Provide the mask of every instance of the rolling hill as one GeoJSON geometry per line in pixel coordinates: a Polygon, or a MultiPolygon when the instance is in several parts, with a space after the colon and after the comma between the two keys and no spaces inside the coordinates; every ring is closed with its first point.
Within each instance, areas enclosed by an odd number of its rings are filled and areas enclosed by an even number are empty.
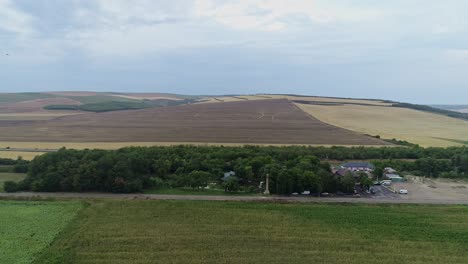
{"type": "Polygon", "coordinates": [[[85,92],[48,92],[44,93],[0,94],[0,149],[8,147],[26,149],[38,148],[43,149],[65,146],[75,148],[118,148],[130,145],[204,144],[279,144],[332,145],[363,145],[367,146],[390,145],[386,142],[366,135],[379,136],[385,139],[395,138],[424,146],[453,146],[466,145],[468,141],[468,122],[462,119],[449,117],[443,114],[408,108],[390,101],[378,100],[291,95],[269,94],[212,96],[188,96],[163,93],[107,93],[85,92]],[[102,113],[91,113],[79,110],[88,107],[94,112],[138,108],[146,108],[139,110],[117,111],[102,113]],[[48,110],[48,105],[64,106],[63,110],[48,110]],[[165,102],[162,107],[158,105],[161,101],[165,102]]]}
{"type": "Polygon", "coordinates": [[[242,101],[212,104],[200,104],[126,111],[68,116],[47,121],[40,121],[0,127],[0,141],[25,141],[34,142],[38,141],[65,142],[181,142],[208,143],[225,143],[288,144],[354,145],[389,145],[383,141],[330,125],[320,121],[302,111],[291,102],[285,99],[275,99],[277,100],[242,101]]]}

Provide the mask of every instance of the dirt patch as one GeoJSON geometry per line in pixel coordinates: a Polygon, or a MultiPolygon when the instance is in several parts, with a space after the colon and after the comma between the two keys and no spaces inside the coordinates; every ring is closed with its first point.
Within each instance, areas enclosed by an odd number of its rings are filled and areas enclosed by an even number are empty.
{"type": "Polygon", "coordinates": [[[343,129],[324,123],[302,111],[286,99],[274,100],[245,101],[205,104],[188,105],[128,111],[121,111],[93,114],[86,114],[64,117],[48,121],[38,122],[33,125],[28,125],[0,128],[0,141],[17,141],[108,142],[186,142],[227,143],[292,144],[356,145],[389,145],[383,141],[343,129]]]}
{"type": "Polygon", "coordinates": [[[412,176],[414,177],[409,177],[408,181],[404,183],[394,183],[393,186],[398,192],[401,189],[407,189],[409,193],[406,195],[402,195],[402,198],[404,198],[412,200],[417,199],[444,200],[468,200],[468,182],[444,179],[431,179],[420,177],[412,176]]]}

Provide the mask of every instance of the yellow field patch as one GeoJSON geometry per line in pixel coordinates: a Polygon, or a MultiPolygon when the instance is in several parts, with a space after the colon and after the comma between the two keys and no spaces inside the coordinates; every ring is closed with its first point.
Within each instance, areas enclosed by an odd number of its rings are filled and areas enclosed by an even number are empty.
{"type": "Polygon", "coordinates": [[[468,141],[468,122],[462,120],[425,112],[403,108],[353,105],[335,106],[312,105],[296,104],[303,110],[324,122],[347,129],[358,132],[373,135],[379,135],[383,138],[390,139],[395,138],[401,140],[405,140],[423,146],[431,146],[442,147],[462,145],[462,144],[439,139],[440,138],[468,141]]]}
{"type": "Polygon", "coordinates": [[[32,152],[14,151],[0,151],[0,158],[15,159],[16,159],[21,156],[24,160],[31,160],[35,157],[44,154],[44,152],[32,152]]]}

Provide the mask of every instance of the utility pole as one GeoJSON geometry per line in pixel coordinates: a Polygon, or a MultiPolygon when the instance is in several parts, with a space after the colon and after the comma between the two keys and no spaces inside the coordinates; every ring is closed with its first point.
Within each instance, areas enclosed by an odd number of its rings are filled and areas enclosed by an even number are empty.
{"type": "Polygon", "coordinates": [[[267,195],[269,195],[270,194],[269,189],[269,174],[266,174],[266,181],[264,194],[267,195]]]}

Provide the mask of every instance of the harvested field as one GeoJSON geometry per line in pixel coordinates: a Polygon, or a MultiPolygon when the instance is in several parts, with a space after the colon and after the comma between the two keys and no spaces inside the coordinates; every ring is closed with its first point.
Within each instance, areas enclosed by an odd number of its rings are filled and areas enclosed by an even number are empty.
{"type": "Polygon", "coordinates": [[[4,127],[0,127],[0,141],[61,142],[187,142],[210,143],[238,143],[283,144],[366,145],[387,145],[382,141],[324,123],[308,115],[287,100],[271,100],[245,101],[213,104],[201,104],[138,110],[132,111],[122,111],[94,114],[87,114],[65,117],[47,121],[40,121],[30,124],[4,127]]]}
{"type": "Polygon", "coordinates": [[[442,147],[464,145],[455,141],[468,141],[468,122],[463,120],[430,113],[404,108],[354,105],[332,106],[296,104],[301,108],[324,122],[358,132],[373,135],[379,135],[383,138],[404,140],[427,147],[429,146],[442,147]]]}

